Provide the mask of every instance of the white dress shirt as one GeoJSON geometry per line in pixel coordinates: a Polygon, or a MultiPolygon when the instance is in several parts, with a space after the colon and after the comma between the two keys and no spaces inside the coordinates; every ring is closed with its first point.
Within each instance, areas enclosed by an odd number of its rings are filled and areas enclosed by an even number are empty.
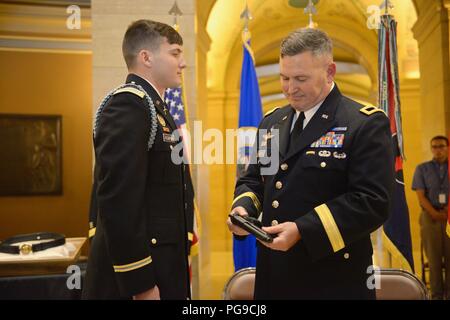
{"type": "MultiPolygon", "coordinates": [[[[325,99],[321,101],[312,108],[306,111],[304,111],[305,118],[303,122],[303,130],[307,125],[308,123],[320,107],[324,101],[325,99]]],[[[292,121],[290,132],[293,130],[295,123],[299,117],[301,111],[296,110],[296,113],[292,121]]],[[[335,85],[334,82],[333,82],[330,92],[332,91],[335,85]]]]}

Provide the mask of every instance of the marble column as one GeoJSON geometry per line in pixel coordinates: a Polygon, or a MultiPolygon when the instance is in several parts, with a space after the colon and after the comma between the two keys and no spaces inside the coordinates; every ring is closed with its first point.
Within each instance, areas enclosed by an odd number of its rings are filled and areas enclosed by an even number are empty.
{"type": "Polygon", "coordinates": [[[424,116],[421,119],[422,135],[421,135],[423,159],[429,159],[431,156],[429,145],[430,140],[433,136],[446,134],[450,126],[450,85],[449,76],[450,70],[449,59],[449,18],[448,7],[450,6],[449,1],[446,1],[447,9],[443,4],[443,0],[435,0],[427,2],[419,13],[417,21],[413,27],[414,38],[418,41],[419,46],[421,114],[424,116]]]}

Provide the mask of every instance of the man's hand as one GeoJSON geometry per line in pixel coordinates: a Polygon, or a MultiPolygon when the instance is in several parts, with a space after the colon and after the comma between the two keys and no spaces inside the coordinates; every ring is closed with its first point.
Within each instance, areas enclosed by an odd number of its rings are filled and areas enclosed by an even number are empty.
{"type": "MultiPolygon", "coordinates": [[[[245,236],[249,234],[250,233],[237,226],[232,223],[230,217],[228,217],[227,222],[228,229],[234,234],[240,236],[245,236]]],[[[242,216],[248,216],[248,211],[247,213],[246,209],[241,206],[239,206],[235,208],[234,207],[233,212],[235,212],[242,216]]]]}
{"type": "Polygon", "coordinates": [[[161,300],[160,298],[160,294],[159,289],[156,285],[154,287],[144,292],[133,296],[133,300],[161,300]]]}
{"type": "Polygon", "coordinates": [[[432,210],[434,211],[430,211],[429,213],[431,217],[434,221],[446,221],[448,217],[446,211],[442,210],[436,211],[438,210],[432,210]]]}
{"type": "Polygon", "coordinates": [[[301,239],[301,236],[296,224],[297,223],[291,222],[286,222],[275,226],[267,227],[263,227],[263,230],[271,234],[277,234],[277,237],[274,238],[272,243],[261,241],[260,242],[265,245],[265,246],[274,250],[284,251],[288,250],[301,239]]]}
{"type": "Polygon", "coordinates": [[[443,209],[439,211],[438,212],[438,221],[447,221],[448,219],[448,209],[443,209]]]}

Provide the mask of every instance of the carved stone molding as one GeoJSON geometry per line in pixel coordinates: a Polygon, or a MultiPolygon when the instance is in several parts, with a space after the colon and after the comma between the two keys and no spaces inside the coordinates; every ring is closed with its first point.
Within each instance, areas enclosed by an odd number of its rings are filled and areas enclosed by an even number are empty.
{"type": "Polygon", "coordinates": [[[83,5],[79,7],[80,11],[80,29],[70,29],[67,23],[72,13],[67,11],[67,6],[63,5],[54,5],[55,1],[41,2],[38,5],[37,1],[20,1],[16,3],[8,2],[0,4],[0,50],[41,51],[79,53],[91,53],[91,11],[89,6],[83,5]]]}

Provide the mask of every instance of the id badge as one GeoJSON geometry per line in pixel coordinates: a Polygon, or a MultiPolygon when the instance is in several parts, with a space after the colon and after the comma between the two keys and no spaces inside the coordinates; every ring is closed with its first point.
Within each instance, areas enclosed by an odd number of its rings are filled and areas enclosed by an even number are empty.
{"type": "Polygon", "coordinates": [[[439,199],[437,200],[439,200],[439,204],[446,204],[446,194],[444,193],[440,193],[439,195],[439,199]]]}

